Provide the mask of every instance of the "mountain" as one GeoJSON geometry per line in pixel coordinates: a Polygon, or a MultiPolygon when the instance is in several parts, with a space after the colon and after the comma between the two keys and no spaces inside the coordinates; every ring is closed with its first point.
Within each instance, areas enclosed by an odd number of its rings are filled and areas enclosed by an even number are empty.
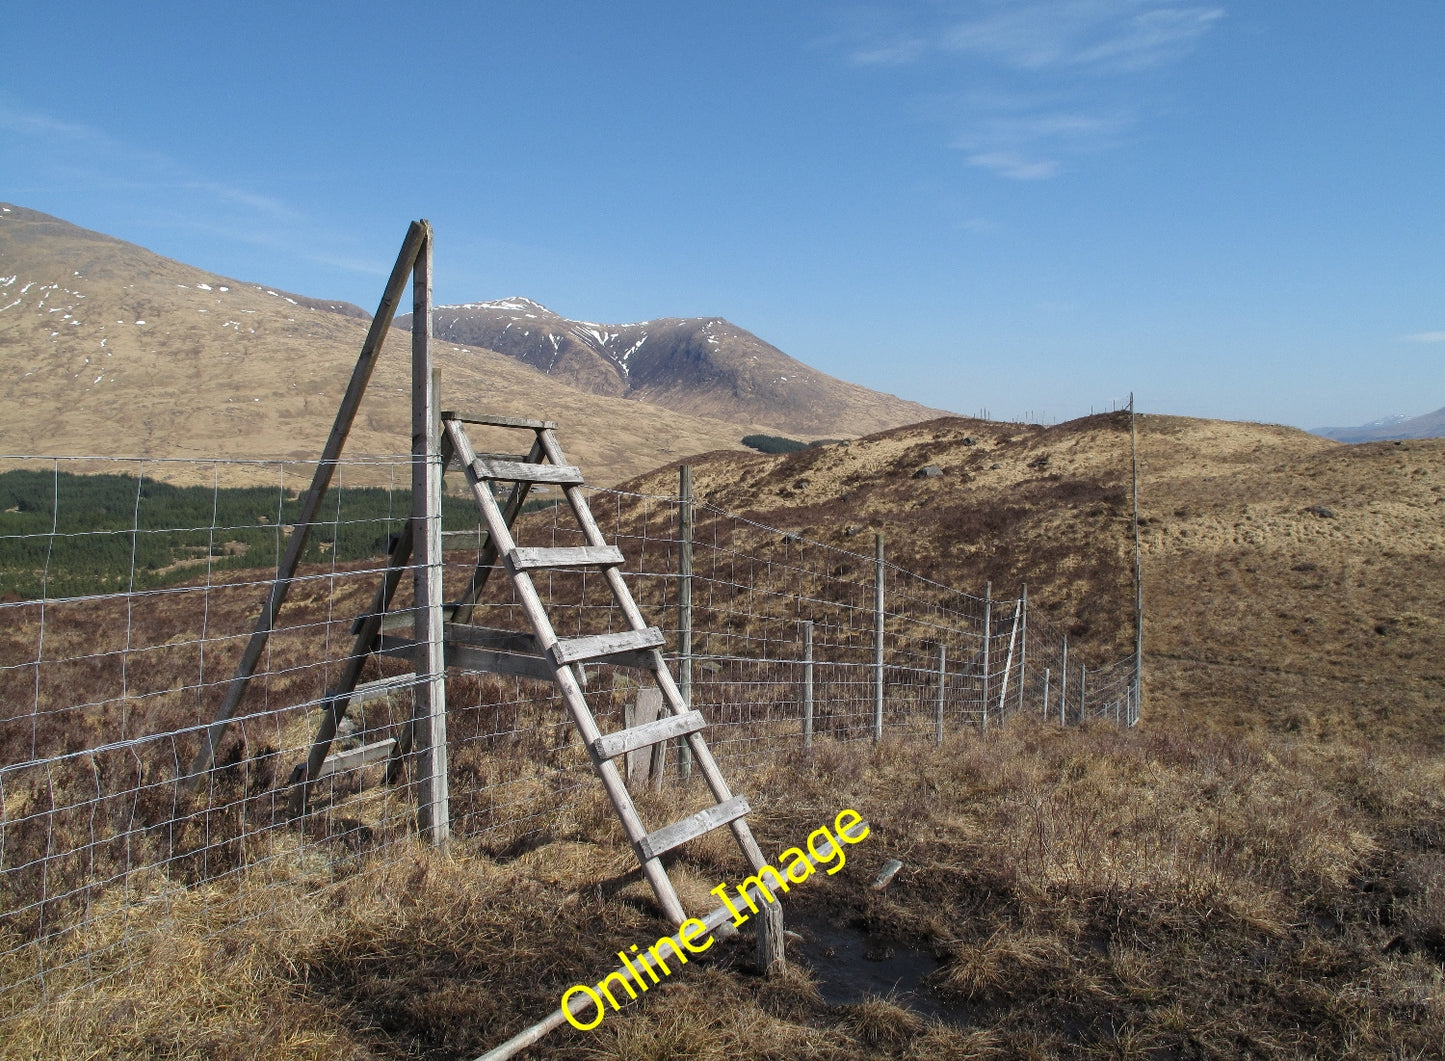
{"type": "Polygon", "coordinates": [[[1413,417],[1401,414],[1376,420],[1357,427],[1329,427],[1313,429],[1312,433],[1342,442],[1351,443],[1378,440],[1413,439],[1445,437],[1445,407],[1433,412],[1413,417]]]}
{"type": "MultiPolygon", "coordinates": [[[[156,458],[146,472],[172,481],[275,482],[275,472],[240,463],[208,465],[191,461],[313,460],[320,453],[370,322],[369,313],[348,303],[319,300],[225,277],[156,255],[149,250],[17,205],[0,203],[0,452],[15,455],[88,456],[99,460],[70,470],[103,470],[108,457],[156,458]]],[[[458,342],[440,342],[436,350],[446,405],[512,415],[557,420],[569,455],[598,484],[610,483],[691,453],[739,446],[743,435],[772,428],[778,421],[767,405],[735,401],[732,416],[711,415],[683,399],[659,405],[576,386],[511,356],[458,342]]],[[[347,446],[346,455],[391,455],[409,451],[409,336],[393,327],[347,446]]],[[[857,433],[850,421],[813,418],[807,422],[832,435],[857,433]]]]}
{"type": "MultiPolygon", "coordinates": [[[[652,402],[675,410],[727,420],[749,420],[788,436],[818,437],[867,433],[935,417],[944,412],[833,378],[794,359],[749,332],[721,318],[668,318],[628,324],[604,324],[568,319],[527,298],[515,297],[503,300],[436,307],[434,318],[435,335],[447,341],[495,350],[588,392],[652,402]]],[[[398,326],[410,328],[409,317],[398,317],[398,326]]]]}

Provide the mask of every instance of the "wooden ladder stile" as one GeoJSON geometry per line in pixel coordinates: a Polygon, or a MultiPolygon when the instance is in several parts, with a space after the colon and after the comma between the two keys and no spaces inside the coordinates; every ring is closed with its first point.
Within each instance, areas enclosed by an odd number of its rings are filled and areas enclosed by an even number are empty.
{"type": "MultiPolygon", "coordinates": [[[[677,929],[689,918],[662,860],[669,852],[714,829],[728,826],[753,875],[767,864],[745,818],[752,808],[744,796],[733,794],[704,739],[705,719],[683,697],[664,657],[665,636],[646,621],[620,572],[625,556],[605,538],[587,503],[581,471],[566,462],[551,421],[445,412],[440,416],[442,465],[460,464],[481,514],[483,534],[476,565],[460,599],[445,606],[443,630],[446,666],[550,681],[557,687],[596,773],[614,808],[664,917],[677,929]],[[714,803],[677,821],[649,830],[644,824],[616,761],[627,753],[683,739],[714,803]],[[554,569],[600,569],[627,629],[559,638],[532,575],[554,569]],[[591,711],[580,675],[583,663],[633,667],[652,675],[667,711],[658,719],[604,735],[591,711]],[[532,484],[558,485],[586,543],[579,546],[521,546],[512,532],[532,484]],[[473,625],[474,609],[494,567],[506,573],[529,624],[530,632],[473,625]],[[535,439],[527,454],[477,454],[466,432],[467,423],[532,431],[535,439]],[[494,484],[511,484],[504,501],[494,493],[494,484]]],[[[328,754],[348,706],[410,686],[417,679],[409,674],[360,683],[364,662],[375,654],[410,659],[415,651],[412,611],[389,611],[401,578],[413,559],[412,525],[409,521],[398,535],[368,611],[355,621],[353,652],[323,703],[322,718],[308,758],[292,771],[291,812],[305,814],[310,784],[329,775],[386,759],[385,782],[395,783],[413,746],[412,720],[403,723],[394,739],[378,739],[353,750],[328,754]]],[[[784,968],[781,905],[765,902],[756,918],[759,966],[773,975],[784,968]]],[[[699,917],[711,933],[733,934],[729,908],[719,907],[699,917]]]]}
{"type": "MultiPolygon", "coordinates": [[[[687,918],[661,859],[665,853],[710,830],[728,825],[751,870],[757,874],[766,862],[743,816],[751,809],[745,798],[732,794],[703,737],[704,719],[683,700],[663,655],[664,637],[646,622],[621,574],[622,552],[606,541],[587,503],[581,472],[567,462],[555,435],[555,425],[545,421],[496,422],[507,418],[473,418],[443,412],[443,431],[465,472],[483,518],[489,543],[493,544],[533,630],[536,653],[547,661],[570,715],[666,918],[677,927],[687,918]],[[642,821],[615,760],[627,752],[679,737],[685,738],[707,782],[714,804],[680,821],[649,831],[642,821]],[[531,577],[535,569],[581,567],[600,568],[628,630],[559,639],[531,577]],[[582,662],[609,662],[641,667],[651,673],[671,714],[652,722],[605,736],[601,733],[576,674],[575,665],[582,662]],[[512,522],[494,495],[490,484],[505,481],[523,484],[541,482],[559,485],[587,544],[579,547],[541,548],[518,546],[512,535],[512,522]],[[467,422],[531,428],[537,437],[529,462],[515,462],[477,456],[463,426],[467,422]]],[[[781,922],[772,903],[761,932],[779,937],[766,945],[774,971],[781,966],[781,922]]]]}

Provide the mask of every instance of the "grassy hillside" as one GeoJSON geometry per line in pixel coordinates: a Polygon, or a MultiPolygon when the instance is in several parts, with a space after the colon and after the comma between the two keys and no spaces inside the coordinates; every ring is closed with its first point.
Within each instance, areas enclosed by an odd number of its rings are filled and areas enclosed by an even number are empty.
{"type": "MultiPolygon", "coordinates": [[[[529,1055],[569,1058],[895,1057],[1328,1058],[1435,1056],[1445,1038],[1445,730],[1440,711],[1439,633],[1445,614],[1437,513],[1445,480],[1445,441],[1346,447],[1285,428],[1144,416],[1138,423],[1147,626],[1145,719],[1133,732],[1102,725],[1064,731],[1023,720],[986,734],[955,733],[946,744],[831,745],[784,755],[737,778],[766,854],[775,854],[848,805],[874,828],[837,876],[805,883],[786,899],[793,971],[778,981],[754,976],[748,943],[722,944],[593,1032],[559,1031],[529,1055]],[[867,886],[889,857],[905,865],[885,892],[867,886]]],[[[33,995],[13,991],[3,1057],[472,1057],[546,1013],[571,984],[595,982],[629,943],[655,940],[661,926],[618,828],[591,789],[558,802],[542,835],[512,846],[459,837],[450,860],[419,850],[370,867],[343,836],[316,836],[312,856],[262,889],[215,882],[165,899],[166,937],[132,945],[137,968],[80,1000],[24,1012],[33,995]]],[[[1001,595],[1027,579],[1030,596],[1099,654],[1128,648],[1132,616],[1128,419],[1112,414],[1048,428],[948,419],[783,456],[719,453],[695,461],[699,499],[788,531],[866,553],[881,529],[894,562],[970,590],[990,579],[1001,595]]],[[[723,836],[688,844],[672,868],[693,908],[738,868],[723,836]]],[[[136,894],[128,904],[96,904],[86,938],[103,942],[162,899],[136,894]]],[[[181,615],[147,617],[142,636],[162,641],[187,628],[181,615]]],[[[212,625],[254,606],[254,589],[214,602],[212,625]]],[[[630,483],[637,490],[673,494],[675,466],[630,483]]],[[[518,769],[544,769],[557,750],[517,745],[518,769]]],[[[319,621],[333,604],[310,593],[297,605],[302,622],[319,621]]],[[[647,816],[675,814],[675,793],[643,797],[647,816]]],[[[322,677],[288,669],[286,681],[303,692],[322,677]]],[[[234,777],[238,808],[260,770],[234,777]]],[[[461,815],[484,814],[454,781],[461,815]]],[[[457,681],[452,694],[475,705],[478,689],[457,681]]],[[[56,971],[56,984],[91,973],[78,965],[56,971]]]]}

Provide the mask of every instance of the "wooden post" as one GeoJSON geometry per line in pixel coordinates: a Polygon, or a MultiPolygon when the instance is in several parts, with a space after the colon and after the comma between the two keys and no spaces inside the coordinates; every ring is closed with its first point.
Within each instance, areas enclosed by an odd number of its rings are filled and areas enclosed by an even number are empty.
{"type": "Polygon", "coordinates": [[[1068,666],[1068,642],[1066,633],[1063,637],[1061,671],[1059,691],[1059,717],[1061,726],[1066,725],[1066,701],[1068,666]]]}
{"type": "Polygon", "coordinates": [[[941,744],[944,739],[944,711],[947,674],[947,648],[945,643],[939,643],[939,650],[935,713],[935,742],[941,744]]]}
{"type": "Polygon", "coordinates": [[[1142,572],[1139,527],[1139,479],[1134,402],[1134,396],[1131,390],[1129,407],[1130,415],[1132,475],[1133,483],[1133,510],[1132,525],[1134,550],[1135,604],[1136,616],[1134,674],[1135,699],[1134,704],[1136,712],[1142,693],[1142,654],[1144,634],[1143,623],[1144,613],[1143,609],[1142,572]]]}
{"type": "Polygon", "coordinates": [[[423,836],[436,847],[445,848],[449,838],[449,796],[447,766],[441,529],[442,472],[440,434],[439,378],[432,365],[431,275],[432,245],[430,224],[424,220],[425,238],[416,263],[413,280],[412,361],[412,516],[414,552],[414,670],[418,680],[414,687],[413,736],[418,752],[418,825],[423,836]]]}
{"type": "Polygon", "coordinates": [[[1019,627],[1022,607],[1016,605],[1015,612],[1011,629],[1007,654],[998,700],[998,714],[1000,719],[1005,718],[1007,692],[1019,627]]]}
{"type": "Polygon", "coordinates": [[[805,751],[811,750],[813,741],[814,721],[814,623],[809,620],[803,622],[803,746],[805,751]]]}
{"type": "Polygon", "coordinates": [[[784,921],[780,897],[775,895],[771,901],[762,901],[756,923],[756,958],[759,972],[770,978],[782,975],[786,970],[784,921]]]}
{"type": "Polygon", "coordinates": [[[882,740],[884,708],[884,646],[885,624],[884,567],[884,549],[883,534],[875,533],[875,586],[874,603],[875,625],[874,692],[874,713],[873,740],[876,744],[882,740]]]}
{"type": "Polygon", "coordinates": [[[193,788],[199,788],[211,766],[218,747],[260,661],[279,610],[285,600],[311,530],[394,317],[398,301],[425,239],[429,239],[429,226],[423,221],[411,224],[366,337],[292,533],[269,595],[222,702],[190,767],[193,788]]]}
{"type": "Polygon", "coordinates": [[[991,627],[991,580],[985,586],[983,626],[983,645],[981,695],[982,715],[982,727],[986,729],[988,722],[989,687],[990,677],[990,653],[992,632],[991,627]]]}
{"type": "Polygon", "coordinates": [[[1017,706],[1021,714],[1024,708],[1024,700],[1027,654],[1027,589],[1026,584],[1022,584],[1019,602],[1019,628],[1020,640],[1017,706]]]}
{"type": "MultiPolygon", "coordinates": [[[[689,709],[692,703],[693,653],[693,616],[692,603],[694,511],[692,466],[683,464],[679,470],[680,490],[679,595],[679,691],[689,709]]],[[[691,749],[685,737],[677,740],[679,777],[685,782],[690,778],[692,765],[691,749]]]]}

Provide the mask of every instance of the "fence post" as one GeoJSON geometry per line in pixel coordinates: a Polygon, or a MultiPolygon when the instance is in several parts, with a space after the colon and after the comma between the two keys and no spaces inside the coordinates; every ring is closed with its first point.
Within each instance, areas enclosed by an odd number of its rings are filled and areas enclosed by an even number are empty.
{"type": "Polygon", "coordinates": [[[1066,703],[1068,668],[1068,639],[1065,633],[1062,642],[1061,676],[1059,690],[1059,717],[1061,726],[1066,725],[1066,703]]]}
{"type": "Polygon", "coordinates": [[[449,797],[447,767],[446,714],[441,531],[442,466],[440,452],[439,378],[432,367],[431,273],[432,253],[430,226],[425,224],[426,236],[418,254],[413,275],[412,378],[412,514],[415,549],[414,591],[415,605],[414,626],[415,654],[413,665],[418,680],[414,690],[413,733],[418,749],[418,821],[421,832],[435,847],[444,848],[449,840],[449,797]]]}
{"type": "Polygon", "coordinates": [[[982,728],[986,729],[988,722],[989,685],[990,667],[990,650],[992,633],[991,626],[991,582],[986,582],[985,589],[983,628],[982,677],[981,685],[982,728]]]}
{"type": "Polygon", "coordinates": [[[1019,607],[1019,622],[1020,644],[1019,657],[1020,665],[1018,679],[1017,706],[1020,713],[1024,710],[1024,701],[1027,654],[1027,589],[1026,584],[1021,584],[1019,607]]]}
{"type": "Polygon", "coordinates": [[[1000,720],[1005,717],[1006,700],[1008,691],[1008,685],[1019,628],[1022,607],[1016,606],[1011,629],[1007,654],[998,700],[998,713],[1000,720]]]}
{"type": "Polygon", "coordinates": [[[881,532],[875,534],[875,588],[874,601],[875,623],[874,694],[874,714],[873,739],[875,743],[881,742],[883,734],[884,699],[884,621],[885,607],[884,584],[884,541],[881,532]]]}
{"type": "Polygon", "coordinates": [[[1132,501],[1132,523],[1134,554],[1135,612],[1134,692],[1133,703],[1137,718],[1138,702],[1142,695],[1142,654],[1144,634],[1143,624],[1144,620],[1142,582],[1142,570],[1139,523],[1139,471],[1134,396],[1131,390],[1129,400],[1133,494],[1132,501]]]}
{"type": "Polygon", "coordinates": [[[1079,711],[1079,719],[1081,723],[1085,721],[1086,697],[1086,687],[1087,667],[1081,664],[1080,670],[1079,693],[1078,705],[1079,711]]]}
{"type": "Polygon", "coordinates": [[[1042,702],[1042,717],[1044,721],[1048,721],[1049,711],[1049,700],[1051,669],[1047,666],[1045,669],[1042,702]]]}
{"type": "MultiPolygon", "coordinates": [[[[694,522],[692,466],[684,464],[679,469],[680,515],[679,570],[679,692],[690,709],[692,705],[693,647],[692,582],[693,578],[692,554],[694,522]]],[[[691,777],[692,753],[686,737],[676,739],[679,777],[685,782],[691,777]]]]}
{"type": "Polygon", "coordinates": [[[803,746],[805,751],[811,750],[813,741],[814,719],[814,625],[811,619],[803,622],[803,746]]]}
{"type": "Polygon", "coordinates": [[[947,678],[947,650],[946,643],[939,643],[939,650],[938,671],[936,697],[936,714],[935,737],[936,742],[941,744],[944,739],[944,715],[945,693],[947,678]]]}

